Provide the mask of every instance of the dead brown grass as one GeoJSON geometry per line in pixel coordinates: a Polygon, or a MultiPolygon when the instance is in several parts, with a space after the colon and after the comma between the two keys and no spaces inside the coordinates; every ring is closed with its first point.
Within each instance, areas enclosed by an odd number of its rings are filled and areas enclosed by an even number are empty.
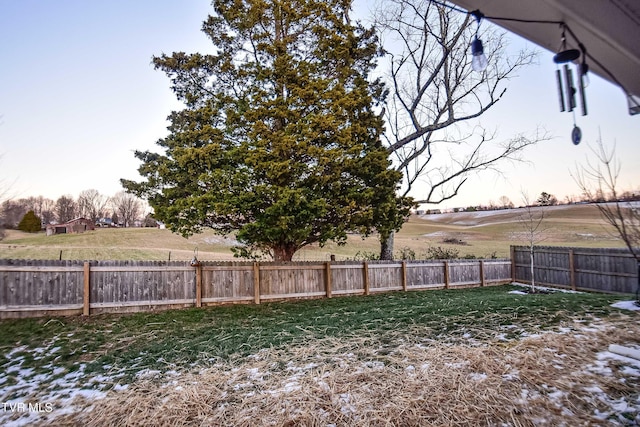
{"type": "Polygon", "coordinates": [[[625,318],[608,322],[602,321],[587,327],[578,320],[557,332],[508,342],[498,340],[449,344],[424,340],[425,332],[416,327],[409,335],[398,335],[382,346],[373,336],[339,340],[325,339],[287,349],[266,349],[238,365],[218,365],[196,372],[139,381],[124,392],[113,392],[84,411],[57,418],[54,425],[115,426],[182,426],[205,425],[250,426],[465,426],[474,425],[541,426],[608,425],[607,421],[596,417],[596,412],[611,413],[611,399],[637,399],[639,377],[625,377],[618,362],[609,361],[605,368],[596,356],[612,343],[631,344],[640,342],[640,325],[625,318]]]}

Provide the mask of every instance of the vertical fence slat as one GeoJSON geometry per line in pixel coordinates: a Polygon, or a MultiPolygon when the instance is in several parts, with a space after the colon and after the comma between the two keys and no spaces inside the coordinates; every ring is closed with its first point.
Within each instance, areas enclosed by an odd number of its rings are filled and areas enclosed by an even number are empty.
{"type": "Polygon", "coordinates": [[[325,283],[326,297],[331,299],[332,295],[332,285],[331,266],[331,262],[326,262],[325,265],[325,283]]]}
{"type": "Polygon", "coordinates": [[[254,297],[254,303],[256,304],[260,304],[260,271],[259,264],[258,262],[254,262],[253,267],[253,275],[254,297]]]}
{"type": "Polygon", "coordinates": [[[403,260],[402,263],[402,283],[403,291],[407,292],[407,265],[405,260],[403,260]]]}
{"type": "Polygon", "coordinates": [[[571,289],[575,291],[576,289],[576,282],[575,265],[574,250],[570,248],[569,255],[569,259],[570,279],[570,283],[571,289]]]}
{"type": "Polygon", "coordinates": [[[198,263],[196,266],[196,307],[202,307],[202,264],[198,263]]]}
{"type": "Polygon", "coordinates": [[[368,262],[364,260],[363,265],[363,270],[364,290],[364,294],[369,296],[370,292],[370,284],[369,275],[368,262]]]}
{"type": "Polygon", "coordinates": [[[449,265],[449,261],[444,261],[444,279],[445,289],[449,289],[450,277],[449,265]]]}
{"type": "Polygon", "coordinates": [[[88,316],[90,315],[90,262],[84,262],[83,273],[83,315],[88,316]]]}

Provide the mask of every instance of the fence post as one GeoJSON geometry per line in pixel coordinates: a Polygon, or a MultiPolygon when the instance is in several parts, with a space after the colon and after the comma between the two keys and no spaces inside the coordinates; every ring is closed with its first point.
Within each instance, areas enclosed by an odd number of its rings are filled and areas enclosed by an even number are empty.
{"type": "Polygon", "coordinates": [[[368,269],[368,262],[364,260],[363,265],[363,274],[364,294],[369,296],[370,292],[370,287],[368,269]]]}
{"type": "Polygon", "coordinates": [[[486,285],[485,280],[485,267],[484,260],[480,260],[479,264],[480,274],[480,283],[481,287],[484,287],[486,285]]]}
{"type": "Polygon", "coordinates": [[[571,289],[575,291],[576,289],[575,267],[574,264],[574,250],[570,248],[569,253],[569,263],[570,277],[570,281],[571,289]]]}
{"type": "Polygon", "coordinates": [[[402,263],[402,281],[403,291],[407,292],[407,265],[406,260],[403,260],[402,263]]]}
{"type": "Polygon", "coordinates": [[[326,295],[327,299],[332,297],[332,293],[331,272],[331,262],[329,261],[330,262],[325,262],[325,283],[326,295]]]}
{"type": "Polygon", "coordinates": [[[195,266],[196,268],[196,307],[202,307],[202,265],[203,264],[199,263],[195,266]]]}
{"type": "Polygon", "coordinates": [[[449,284],[450,280],[449,273],[449,262],[450,261],[446,260],[444,262],[444,275],[445,285],[445,289],[449,289],[449,284]]]}
{"type": "Polygon", "coordinates": [[[255,304],[260,304],[260,273],[259,264],[258,262],[254,262],[253,266],[254,284],[254,300],[255,304]]]}
{"type": "Polygon", "coordinates": [[[83,315],[86,316],[90,315],[90,262],[84,262],[83,276],[84,280],[83,295],[83,315]]]}

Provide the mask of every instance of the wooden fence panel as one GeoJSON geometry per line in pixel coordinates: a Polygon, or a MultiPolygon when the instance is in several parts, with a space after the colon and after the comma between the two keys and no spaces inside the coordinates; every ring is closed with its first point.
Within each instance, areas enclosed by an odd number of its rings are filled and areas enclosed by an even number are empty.
{"type": "Polygon", "coordinates": [[[82,262],[74,261],[30,260],[0,260],[0,310],[8,312],[19,311],[20,307],[30,311],[39,310],[76,310],[82,308],[83,290],[83,271],[82,262]]]}
{"type": "MultiPolygon", "coordinates": [[[[246,302],[259,303],[264,300],[317,297],[400,290],[442,288],[445,282],[444,262],[440,261],[304,263],[226,263],[208,262],[195,266],[180,262],[116,261],[24,261],[0,260],[0,318],[27,315],[44,315],[56,310],[63,314],[136,311],[167,307],[179,307],[221,303],[246,302]]],[[[451,285],[480,285],[480,261],[467,261],[453,260],[447,262],[451,285]]],[[[492,262],[485,261],[485,282],[510,281],[510,265],[494,268],[492,262]]]]}
{"type": "Polygon", "coordinates": [[[510,281],[511,275],[511,260],[484,260],[484,265],[485,283],[499,283],[506,282],[510,281]]]}
{"type": "Polygon", "coordinates": [[[374,261],[368,263],[369,280],[370,282],[369,288],[370,292],[377,292],[403,289],[402,280],[402,264],[396,262],[392,263],[384,262],[372,262],[374,261]]]}
{"type": "Polygon", "coordinates": [[[407,263],[407,285],[408,289],[418,289],[441,288],[445,287],[444,267],[444,263],[440,261],[434,261],[432,262],[411,262],[407,263]]]}
{"type": "Polygon", "coordinates": [[[360,294],[364,293],[364,275],[363,273],[364,263],[331,263],[331,273],[332,293],[335,295],[360,294]]]}
{"type": "Polygon", "coordinates": [[[479,275],[479,262],[476,261],[472,262],[449,262],[449,278],[450,280],[449,287],[462,286],[467,286],[480,283],[481,279],[479,275]]]}
{"type": "Polygon", "coordinates": [[[217,302],[245,302],[254,300],[254,272],[252,263],[233,263],[218,265],[211,263],[205,263],[203,266],[202,289],[202,299],[204,303],[217,302]]]}
{"type": "Polygon", "coordinates": [[[619,293],[632,293],[636,291],[637,285],[637,264],[634,258],[628,252],[618,250],[606,252],[601,250],[586,251],[582,249],[574,249],[574,265],[576,277],[577,287],[587,290],[598,290],[606,292],[619,293]]]}
{"type": "Polygon", "coordinates": [[[260,265],[260,291],[261,299],[280,299],[291,298],[314,297],[326,295],[325,282],[325,264],[303,263],[293,263],[279,264],[274,263],[260,265]]]}
{"type": "MultiPolygon", "coordinates": [[[[580,290],[595,291],[614,293],[635,293],[638,286],[638,279],[637,262],[627,250],[616,248],[577,248],[555,247],[535,247],[534,265],[535,283],[580,290]]],[[[529,247],[515,246],[512,250],[514,257],[515,276],[517,281],[531,282],[529,267],[529,247]]]]}
{"type": "Polygon", "coordinates": [[[118,311],[123,308],[132,307],[178,305],[187,305],[195,302],[195,268],[180,262],[156,262],[104,261],[91,265],[90,272],[90,307],[99,311],[106,309],[110,311],[118,311]]]}

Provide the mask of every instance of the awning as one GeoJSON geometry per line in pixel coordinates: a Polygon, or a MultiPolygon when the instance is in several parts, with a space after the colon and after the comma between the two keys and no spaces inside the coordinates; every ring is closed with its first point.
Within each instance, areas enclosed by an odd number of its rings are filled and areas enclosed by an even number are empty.
{"type": "MultiPolygon", "coordinates": [[[[478,10],[485,15],[486,19],[553,52],[557,52],[560,46],[561,36],[561,29],[559,25],[553,24],[491,19],[491,17],[541,21],[561,21],[565,23],[585,47],[587,52],[587,62],[590,71],[620,87],[627,97],[630,114],[640,114],[640,0],[454,0],[450,2],[470,11],[478,10]]],[[[567,46],[573,48],[579,48],[571,36],[567,36],[567,46]]]]}

